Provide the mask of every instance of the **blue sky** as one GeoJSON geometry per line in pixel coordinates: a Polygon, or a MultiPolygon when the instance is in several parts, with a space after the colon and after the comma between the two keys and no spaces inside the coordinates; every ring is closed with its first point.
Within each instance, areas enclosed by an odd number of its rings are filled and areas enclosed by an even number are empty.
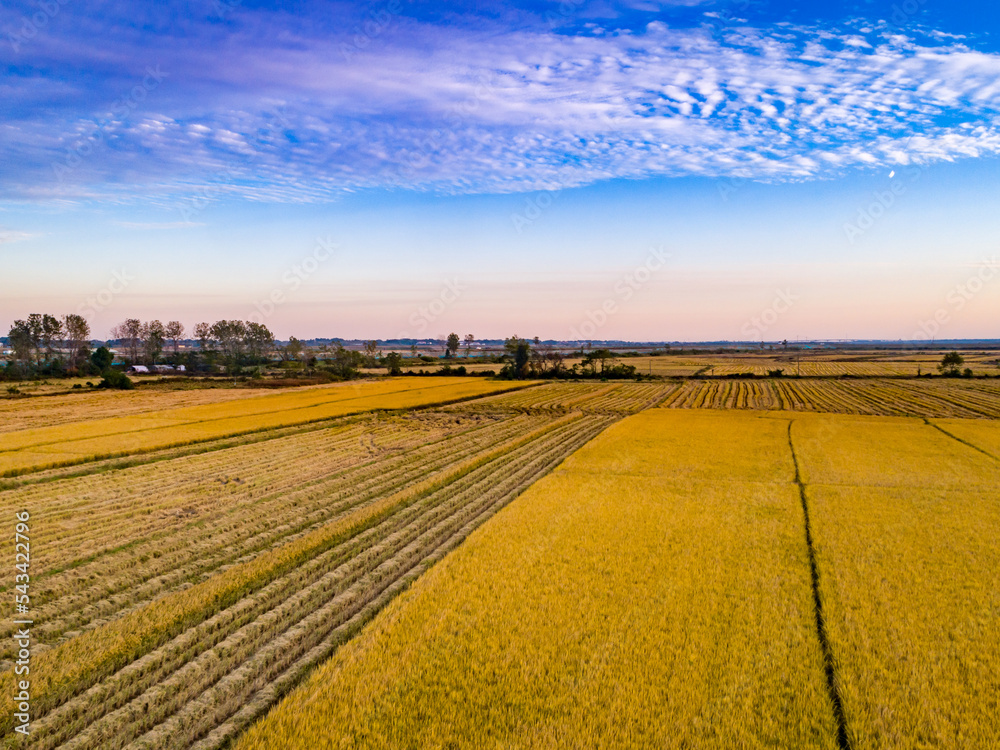
{"type": "Polygon", "coordinates": [[[125,316],[179,318],[187,324],[224,317],[260,317],[280,336],[439,336],[453,330],[489,338],[517,333],[547,338],[710,339],[998,337],[1000,317],[1000,210],[1000,12],[994,4],[924,1],[800,3],[750,0],[473,3],[166,2],[138,8],[128,2],[8,2],[0,13],[0,329],[31,311],[85,312],[98,336],[125,316]]]}

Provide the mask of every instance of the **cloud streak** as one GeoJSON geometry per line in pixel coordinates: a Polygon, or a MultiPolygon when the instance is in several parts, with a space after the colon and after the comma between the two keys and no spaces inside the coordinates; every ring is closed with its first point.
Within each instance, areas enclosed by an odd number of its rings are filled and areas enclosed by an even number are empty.
{"type": "Polygon", "coordinates": [[[241,11],[228,26],[199,22],[183,30],[185,45],[167,33],[140,45],[137,32],[108,47],[51,32],[36,45],[49,73],[16,69],[2,81],[5,98],[34,101],[0,124],[3,196],[9,199],[143,201],[178,206],[198,195],[208,202],[233,198],[271,202],[332,200],[345,191],[393,188],[444,193],[501,193],[585,185],[607,179],[694,175],[778,181],[822,178],[851,170],[980,157],[1000,153],[1000,55],[978,51],[945,34],[904,35],[885,24],[858,24],[843,30],[789,25],[671,28],[658,20],[630,30],[593,25],[571,34],[544,28],[444,26],[408,19],[389,4],[382,14],[357,9],[361,35],[310,28],[278,13],[241,11]],[[149,89],[147,69],[162,70],[163,83],[149,89]],[[70,170],[57,169],[82,146],[86,149],[70,170]],[[87,75],[59,75],[70,64],[87,75]]]}

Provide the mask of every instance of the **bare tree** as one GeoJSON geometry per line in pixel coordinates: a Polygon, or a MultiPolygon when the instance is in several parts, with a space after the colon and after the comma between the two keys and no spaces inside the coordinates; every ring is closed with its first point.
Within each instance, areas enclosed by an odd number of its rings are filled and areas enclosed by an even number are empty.
{"type": "Polygon", "coordinates": [[[558,351],[549,351],[545,356],[551,367],[554,372],[559,373],[564,367],[564,355],[558,351]]]}
{"type": "Polygon", "coordinates": [[[465,335],[464,339],[466,352],[466,358],[469,357],[472,344],[475,342],[475,338],[473,334],[470,333],[465,335]]]}

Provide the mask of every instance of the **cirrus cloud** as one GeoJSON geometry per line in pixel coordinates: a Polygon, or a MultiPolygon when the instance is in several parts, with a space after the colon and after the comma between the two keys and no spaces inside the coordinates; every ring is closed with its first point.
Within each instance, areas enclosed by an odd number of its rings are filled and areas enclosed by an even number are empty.
{"type": "Polygon", "coordinates": [[[945,34],[905,35],[883,23],[858,24],[842,31],[793,25],[674,28],[656,20],[634,29],[591,28],[571,35],[548,29],[442,27],[386,12],[364,43],[333,31],[314,32],[278,13],[248,10],[226,27],[205,23],[185,29],[183,40],[166,33],[144,42],[136,35],[109,49],[80,37],[39,40],[37,52],[49,65],[4,76],[5,96],[32,98],[39,106],[14,113],[0,127],[5,198],[209,203],[230,197],[271,202],[327,201],[348,190],[397,188],[448,193],[509,192],[584,185],[607,179],[695,175],[778,181],[822,178],[848,170],[978,157],[1000,152],[1000,55],[978,51],[945,34]],[[142,92],[152,69],[163,71],[162,83],[142,92]],[[51,73],[72,64],[87,75],[51,73]]]}

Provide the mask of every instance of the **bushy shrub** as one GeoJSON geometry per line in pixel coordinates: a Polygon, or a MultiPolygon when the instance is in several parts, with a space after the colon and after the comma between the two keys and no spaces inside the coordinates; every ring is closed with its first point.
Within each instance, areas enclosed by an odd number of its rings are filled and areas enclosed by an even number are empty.
{"type": "Polygon", "coordinates": [[[122,372],[114,370],[107,370],[104,374],[102,381],[96,387],[100,388],[126,390],[130,390],[134,388],[134,383],[122,372]]]}

